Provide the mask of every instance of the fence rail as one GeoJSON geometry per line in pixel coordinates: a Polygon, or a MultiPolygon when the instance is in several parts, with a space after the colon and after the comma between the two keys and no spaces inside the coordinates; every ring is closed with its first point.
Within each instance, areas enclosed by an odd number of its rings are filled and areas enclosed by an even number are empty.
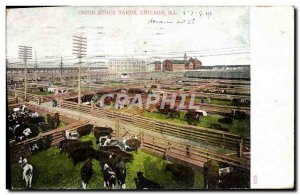
{"type": "MultiPolygon", "coordinates": [[[[138,116],[131,115],[124,113],[115,112],[85,105],[79,105],[73,102],[61,100],[59,105],[63,108],[80,112],[97,117],[104,117],[112,119],[120,118],[121,121],[128,124],[148,130],[157,132],[163,134],[169,135],[194,141],[199,141],[208,144],[236,151],[239,150],[239,144],[242,138],[242,136],[230,133],[217,130],[187,125],[179,124],[174,124],[138,116]]],[[[246,148],[250,149],[250,138],[244,138],[246,148]]]]}

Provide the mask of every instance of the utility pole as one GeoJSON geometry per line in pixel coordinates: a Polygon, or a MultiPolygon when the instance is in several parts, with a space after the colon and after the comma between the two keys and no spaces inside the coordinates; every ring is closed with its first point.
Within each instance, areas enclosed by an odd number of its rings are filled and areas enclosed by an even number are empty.
{"type": "Polygon", "coordinates": [[[63,68],[63,64],[62,55],[61,57],[60,70],[60,82],[62,82],[62,74],[63,68]]]}
{"type": "Polygon", "coordinates": [[[79,61],[78,66],[78,106],[80,105],[81,101],[81,62],[82,64],[81,60],[83,56],[86,56],[87,42],[87,38],[85,38],[80,35],[81,36],[73,36],[73,55],[74,53],[77,57],[79,61]]]}
{"type": "Polygon", "coordinates": [[[36,82],[36,86],[38,84],[37,71],[38,66],[37,63],[37,59],[36,50],[35,52],[35,72],[36,82]]]}
{"type": "Polygon", "coordinates": [[[89,87],[89,91],[91,87],[91,68],[90,67],[91,63],[87,63],[88,65],[88,75],[89,87]]]}
{"type": "Polygon", "coordinates": [[[19,46],[19,52],[18,50],[19,58],[19,59],[23,60],[24,64],[24,70],[25,68],[24,72],[25,76],[23,77],[25,78],[24,85],[24,90],[25,96],[24,98],[26,102],[27,96],[27,60],[32,59],[32,47],[26,46],[19,46]]]}

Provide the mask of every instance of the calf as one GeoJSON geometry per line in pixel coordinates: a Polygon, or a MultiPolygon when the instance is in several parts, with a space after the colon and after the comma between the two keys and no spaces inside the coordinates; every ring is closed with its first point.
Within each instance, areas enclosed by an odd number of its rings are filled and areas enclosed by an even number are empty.
{"type": "Polygon", "coordinates": [[[163,186],[155,182],[148,179],[143,176],[143,172],[137,172],[138,185],[140,189],[163,189],[163,186]]]}
{"type": "Polygon", "coordinates": [[[81,169],[81,180],[83,189],[86,189],[87,188],[87,184],[88,184],[92,176],[93,172],[91,159],[88,159],[85,163],[81,169]]]}
{"type": "Polygon", "coordinates": [[[19,165],[20,163],[22,170],[23,168],[23,180],[25,180],[26,184],[26,188],[31,188],[31,186],[33,175],[33,168],[31,164],[29,164],[26,158],[24,158],[21,156],[19,160],[19,165]]]}

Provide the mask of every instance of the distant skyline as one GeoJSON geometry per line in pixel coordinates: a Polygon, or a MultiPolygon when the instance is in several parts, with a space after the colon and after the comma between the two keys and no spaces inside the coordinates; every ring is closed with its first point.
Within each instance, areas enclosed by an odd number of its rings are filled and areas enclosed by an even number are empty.
{"type": "Polygon", "coordinates": [[[7,9],[7,32],[6,36],[7,44],[7,57],[10,62],[18,62],[18,45],[24,45],[31,46],[33,50],[33,63],[36,50],[38,63],[43,63],[50,61],[57,64],[62,56],[66,64],[75,62],[75,57],[72,53],[72,36],[81,34],[87,38],[87,62],[95,62],[102,60],[106,60],[110,57],[132,57],[149,58],[153,60],[167,58],[182,59],[185,51],[189,57],[197,57],[204,65],[227,64],[250,64],[249,8],[245,7],[50,7],[46,8],[31,8],[7,9]]]}

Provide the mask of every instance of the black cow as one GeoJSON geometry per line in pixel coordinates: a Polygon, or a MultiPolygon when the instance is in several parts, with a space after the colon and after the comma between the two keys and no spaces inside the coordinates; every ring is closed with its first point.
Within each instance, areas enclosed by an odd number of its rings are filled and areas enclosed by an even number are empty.
{"type": "Polygon", "coordinates": [[[218,187],[219,181],[219,166],[217,161],[213,160],[210,160],[204,164],[203,172],[204,180],[204,189],[216,189],[220,187],[218,187]]]}
{"type": "Polygon", "coordinates": [[[190,126],[191,125],[197,126],[197,125],[200,121],[200,113],[195,111],[196,110],[190,110],[185,114],[185,118],[190,126]]]}
{"type": "Polygon", "coordinates": [[[79,143],[82,141],[78,140],[74,140],[67,139],[60,141],[59,144],[60,153],[62,154],[63,153],[69,153],[70,149],[71,151],[71,146],[69,146],[73,143],[79,143]]]}
{"type": "Polygon", "coordinates": [[[231,114],[233,118],[240,120],[242,120],[246,118],[247,116],[248,115],[244,112],[239,110],[232,110],[231,114]]]}
{"type": "Polygon", "coordinates": [[[63,140],[59,143],[60,153],[67,152],[65,153],[69,153],[73,150],[79,148],[87,148],[93,145],[92,141],[87,141],[83,142],[79,140],[65,139],[67,140],[63,140]]]}
{"type": "Polygon", "coordinates": [[[37,139],[36,141],[29,144],[30,150],[32,154],[36,153],[36,152],[49,149],[51,146],[52,141],[53,137],[53,136],[49,135],[51,136],[47,136],[37,139]]]}
{"type": "Polygon", "coordinates": [[[68,158],[70,158],[71,157],[73,161],[74,166],[75,165],[79,162],[83,162],[90,158],[97,158],[96,151],[91,147],[85,147],[83,148],[77,148],[71,151],[68,158]]]}
{"type": "Polygon", "coordinates": [[[186,182],[186,188],[192,188],[194,184],[195,177],[195,173],[191,167],[186,166],[176,163],[169,163],[171,164],[167,164],[165,168],[165,171],[168,171],[172,173],[175,180],[176,181],[184,181],[185,184],[186,182]]]}
{"type": "Polygon", "coordinates": [[[121,160],[117,163],[116,167],[116,171],[117,183],[122,189],[126,189],[126,183],[125,185],[126,176],[126,168],[125,164],[123,160],[121,160]]]}
{"type": "Polygon", "coordinates": [[[85,163],[81,169],[81,180],[83,189],[86,189],[87,188],[87,184],[88,184],[93,174],[92,164],[91,159],[88,159],[85,163]]]}
{"type": "Polygon", "coordinates": [[[121,148],[118,146],[102,146],[100,149],[100,150],[105,151],[109,151],[113,150],[117,151],[121,151],[121,148]]]}
{"type": "Polygon", "coordinates": [[[38,87],[38,88],[40,92],[44,92],[44,88],[42,87],[38,87]]]}
{"type": "Polygon", "coordinates": [[[135,181],[139,183],[138,184],[139,189],[163,189],[163,186],[155,182],[148,179],[143,176],[143,172],[137,172],[137,181],[135,178],[135,181]]]}
{"type": "Polygon", "coordinates": [[[218,124],[214,123],[210,125],[209,128],[215,129],[227,132],[229,132],[229,129],[227,128],[225,128],[218,124]]]}
{"type": "Polygon", "coordinates": [[[168,118],[173,118],[178,117],[176,118],[180,117],[180,112],[176,107],[175,105],[174,108],[171,108],[171,104],[165,104],[164,108],[159,107],[162,105],[160,104],[159,103],[156,107],[156,109],[157,109],[159,113],[164,114],[166,114],[168,118]]]}
{"type": "Polygon", "coordinates": [[[227,124],[232,124],[233,123],[233,119],[229,118],[220,118],[222,119],[218,119],[219,124],[220,123],[227,124]]]}
{"type": "Polygon", "coordinates": [[[83,136],[90,134],[93,127],[93,125],[89,124],[82,126],[77,129],[77,131],[80,137],[83,136]]]}

